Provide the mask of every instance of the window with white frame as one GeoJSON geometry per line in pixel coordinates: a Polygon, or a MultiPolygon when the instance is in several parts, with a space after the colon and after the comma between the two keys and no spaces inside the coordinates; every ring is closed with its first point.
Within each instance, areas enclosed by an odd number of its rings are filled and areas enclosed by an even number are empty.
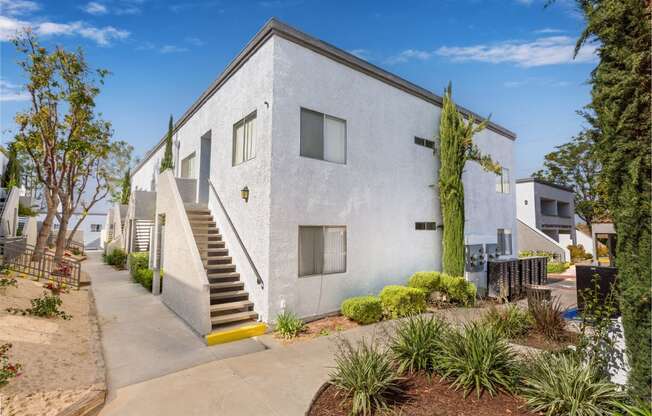
{"type": "Polygon", "coordinates": [[[346,227],[340,226],[299,226],[299,277],[306,276],[327,274],[342,273],[346,271],[346,227]]]}
{"type": "Polygon", "coordinates": [[[510,229],[497,229],[497,235],[498,255],[512,255],[512,235],[510,229]]]}
{"type": "Polygon", "coordinates": [[[181,178],[194,178],[195,172],[195,163],[196,155],[194,151],[193,153],[188,156],[182,160],[181,165],[181,178]]]}
{"type": "Polygon", "coordinates": [[[501,173],[497,175],[496,182],[496,193],[504,193],[508,194],[510,191],[510,176],[509,169],[505,168],[501,168],[501,173]]]}
{"type": "Polygon", "coordinates": [[[234,125],[233,140],[233,166],[237,165],[254,158],[256,153],[255,142],[256,111],[255,111],[234,125]]]}
{"type": "Polygon", "coordinates": [[[91,232],[100,232],[102,227],[101,224],[91,224],[90,229],[91,232]]]}
{"type": "Polygon", "coordinates": [[[347,136],[346,121],[341,119],[303,108],[301,108],[300,117],[300,155],[306,157],[343,164],[346,164],[346,146],[347,136]]]}

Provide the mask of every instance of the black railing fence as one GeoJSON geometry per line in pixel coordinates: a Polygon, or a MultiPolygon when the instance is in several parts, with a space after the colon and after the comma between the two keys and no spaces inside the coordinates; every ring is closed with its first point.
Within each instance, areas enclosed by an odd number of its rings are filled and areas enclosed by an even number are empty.
{"type": "MultiPolygon", "coordinates": [[[[74,240],[67,239],[65,248],[71,251],[79,253],[80,255],[84,255],[84,244],[74,240]]],[[[57,236],[52,234],[48,236],[47,243],[48,246],[52,246],[56,245],[56,240],[57,236]]]]}

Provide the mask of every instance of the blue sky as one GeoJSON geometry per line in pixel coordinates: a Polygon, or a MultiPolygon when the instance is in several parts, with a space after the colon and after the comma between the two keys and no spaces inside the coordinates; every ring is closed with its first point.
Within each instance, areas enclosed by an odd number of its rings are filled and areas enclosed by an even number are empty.
{"type": "Polygon", "coordinates": [[[113,125],[116,137],[134,144],[137,155],[143,155],[166,131],[168,115],[180,116],[269,18],[274,16],[312,35],[351,52],[438,94],[452,80],[455,101],[482,115],[491,115],[492,120],[517,133],[517,177],[527,176],[540,167],[544,155],[556,145],[566,142],[582,128],[583,122],[576,112],[588,102],[590,89],[586,82],[597,60],[590,48],[583,49],[577,59],[571,59],[574,43],[584,24],[572,0],[560,0],[545,9],[543,0],[338,1],[292,0],[235,1],[217,0],[102,0],[90,1],[0,0],[0,118],[2,143],[12,138],[14,113],[28,104],[20,87],[24,79],[16,64],[17,56],[9,39],[17,28],[32,26],[47,46],[83,47],[92,66],[109,69],[112,73],[98,100],[98,108],[113,125]]]}

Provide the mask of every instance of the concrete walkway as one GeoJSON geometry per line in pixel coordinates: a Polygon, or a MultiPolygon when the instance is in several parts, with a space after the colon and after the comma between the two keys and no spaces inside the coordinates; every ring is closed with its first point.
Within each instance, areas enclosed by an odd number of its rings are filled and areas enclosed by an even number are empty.
{"type": "Polygon", "coordinates": [[[109,400],[119,388],[216,360],[265,350],[264,345],[252,339],[211,347],[207,347],[200,336],[194,332],[178,317],[162,303],[160,297],[154,296],[139,284],[133,282],[127,271],[118,271],[111,267],[103,264],[99,252],[89,253],[89,259],[82,263],[84,271],[91,276],[91,290],[95,298],[101,333],[103,351],[107,369],[107,379],[109,390],[109,400]]]}

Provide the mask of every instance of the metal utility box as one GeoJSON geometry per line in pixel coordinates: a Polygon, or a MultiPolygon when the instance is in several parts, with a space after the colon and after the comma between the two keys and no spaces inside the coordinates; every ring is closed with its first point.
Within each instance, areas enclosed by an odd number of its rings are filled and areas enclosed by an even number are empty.
{"type": "Polygon", "coordinates": [[[476,244],[472,245],[465,245],[465,271],[470,272],[480,272],[484,270],[484,266],[485,262],[483,246],[482,244],[476,244]]]}
{"type": "Polygon", "coordinates": [[[488,296],[496,298],[505,299],[510,301],[517,298],[521,293],[520,287],[516,285],[518,278],[518,259],[508,259],[506,260],[499,260],[489,261],[487,273],[488,279],[488,296]]]}
{"type": "Polygon", "coordinates": [[[524,286],[531,285],[543,285],[547,283],[547,264],[548,258],[544,256],[537,256],[535,257],[531,257],[521,258],[518,260],[519,264],[520,285],[524,286]]]}

